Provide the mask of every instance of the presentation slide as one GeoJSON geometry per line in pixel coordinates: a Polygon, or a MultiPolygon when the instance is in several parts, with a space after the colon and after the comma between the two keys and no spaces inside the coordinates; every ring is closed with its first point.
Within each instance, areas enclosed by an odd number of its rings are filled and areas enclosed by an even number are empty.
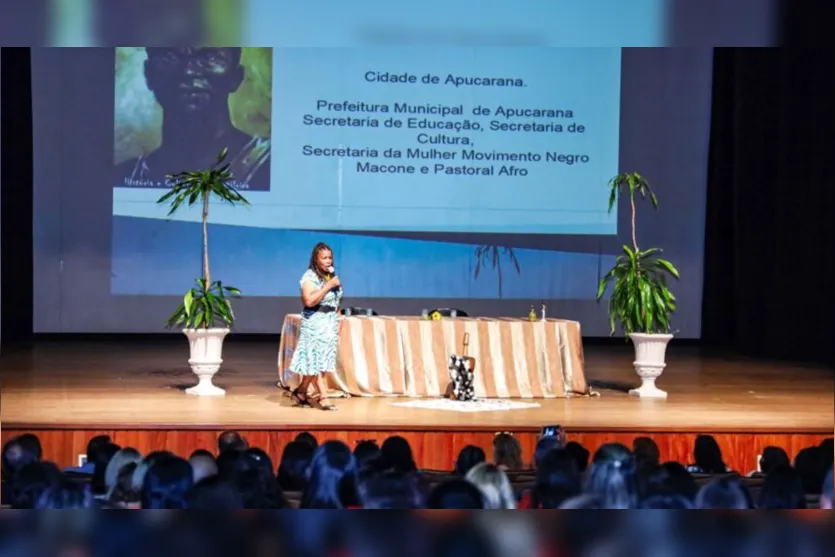
{"type": "Polygon", "coordinates": [[[35,134],[35,328],[40,332],[156,332],[201,271],[202,233],[199,207],[170,216],[158,200],[169,188],[168,173],[209,168],[219,151],[228,146],[234,184],[252,204],[247,207],[211,203],[208,228],[212,276],[241,289],[245,296],[236,304],[237,332],[276,333],[285,315],[299,310],[299,280],[318,241],[332,246],[347,305],[372,307],[382,314],[419,314],[423,308],[455,307],[480,316],[522,316],[545,300],[549,315],[579,321],[586,336],[608,335],[606,306],[595,301],[597,284],[631,237],[628,202],[608,213],[608,180],[618,172],[636,170],[647,176],[661,199],[660,211],[639,204],[638,235],[642,246],[659,246],[683,274],[675,289],[680,303],[674,326],[679,337],[699,336],[705,191],[712,58],[710,49],[660,48],[424,45],[327,47],[280,45],[278,40],[258,46],[173,48],[145,47],[33,50],[33,106],[35,134]]]}
{"type": "MultiPolygon", "coordinates": [[[[164,219],[166,210],[155,203],[166,173],[204,168],[221,144],[231,148],[236,187],[252,194],[253,208],[245,212],[221,205],[213,211],[212,223],[278,229],[572,234],[615,234],[618,215],[609,212],[600,186],[618,171],[621,49],[413,48],[289,49],[197,49],[187,52],[170,49],[118,49],[116,73],[116,161],[122,168],[114,195],[114,215],[164,219]],[[213,78],[192,77],[187,72],[188,64],[213,66],[213,78]],[[271,74],[273,85],[272,104],[267,107],[271,74]],[[208,93],[201,92],[203,79],[212,87],[208,93]],[[209,134],[223,128],[220,140],[209,134]],[[170,68],[172,63],[182,70],[178,75],[170,68]]],[[[200,220],[199,210],[176,218],[200,220]]]]}

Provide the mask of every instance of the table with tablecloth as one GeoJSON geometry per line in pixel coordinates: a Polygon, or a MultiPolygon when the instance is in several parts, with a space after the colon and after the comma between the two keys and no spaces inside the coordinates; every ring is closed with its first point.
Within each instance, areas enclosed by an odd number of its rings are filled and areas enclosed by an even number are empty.
{"type": "MultiPolygon", "coordinates": [[[[584,371],[584,356],[579,322],[551,319],[531,321],[517,318],[448,318],[429,320],[407,316],[341,316],[336,371],[330,375],[329,387],[353,396],[395,396],[424,397],[443,396],[450,381],[448,367],[451,354],[462,355],[464,339],[468,337],[468,355],[476,358],[475,395],[481,398],[562,398],[590,393],[584,371]]],[[[288,370],[297,344],[301,315],[291,314],[285,317],[278,352],[279,385],[290,389],[298,385],[298,377],[288,370]]]]}

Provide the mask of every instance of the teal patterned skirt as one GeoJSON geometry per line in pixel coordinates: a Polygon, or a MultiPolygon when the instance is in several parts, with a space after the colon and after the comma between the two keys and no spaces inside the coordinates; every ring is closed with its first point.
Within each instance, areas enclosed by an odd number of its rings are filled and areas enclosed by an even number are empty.
{"type": "Polygon", "coordinates": [[[291,372],[304,376],[314,376],[324,372],[334,372],[336,368],[336,357],[339,325],[337,312],[325,313],[305,310],[302,315],[297,345],[292,358],[289,368],[291,372]]]}

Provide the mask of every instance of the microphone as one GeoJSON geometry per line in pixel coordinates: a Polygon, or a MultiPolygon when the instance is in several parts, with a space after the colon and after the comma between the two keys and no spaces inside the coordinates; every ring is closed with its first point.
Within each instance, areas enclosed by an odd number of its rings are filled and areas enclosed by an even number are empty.
{"type": "MultiPolygon", "coordinates": [[[[335,270],[333,266],[329,266],[327,270],[330,276],[335,276],[335,270]]],[[[338,291],[340,287],[337,287],[332,290],[338,291]]]]}

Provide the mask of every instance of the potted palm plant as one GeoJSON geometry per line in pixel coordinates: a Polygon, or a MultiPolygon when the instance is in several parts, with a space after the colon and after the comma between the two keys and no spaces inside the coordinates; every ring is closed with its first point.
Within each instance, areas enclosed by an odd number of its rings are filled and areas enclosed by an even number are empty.
{"type": "Polygon", "coordinates": [[[180,328],[190,342],[189,365],[199,380],[197,385],[186,390],[188,394],[203,396],[222,396],[226,392],[212,383],[212,379],[222,365],[222,350],[223,342],[235,320],[231,299],[240,296],[240,290],[212,279],[209,262],[208,233],[208,222],[210,199],[214,197],[231,205],[250,204],[231,184],[232,176],[229,164],[225,162],[229,150],[225,148],[218,154],[216,161],[208,170],[186,171],[166,176],[173,187],[158,199],[158,203],[169,205],[168,217],[184,206],[190,207],[199,203],[202,208],[202,277],[195,279],[195,285],[185,293],[183,300],[166,322],[166,328],[180,328]]]}
{"type": "Polygon", "coordinates": [[[645,178],[636,172],[618,174],[609,183],[610,191],[608,209],[610,213],[617,201],[624,193],[628,194],[631,208],[631,246],[623,245],[623,254],[618,257],[614,266],[600,281],[596,299],[601,300],[611,283],[612,288],[608,309],[612,335],[619,324],[627,339],[631,339],[635,348],[634,368],[643,382],[639,388],[630,390],[631,395],[647,398],[666,398],[667,394],[654,384],[665,368],[666,347],[672,338],[669,316],[676,310],[676,299],[667,284],[668,277],[679,278],[679,272],[670,262],[660,257],[662,250],[658,248],[640,249],[636,237],[636,193],[644,200],[648,195],[653,205],[657,210],[658,200],[645,178]]]}

